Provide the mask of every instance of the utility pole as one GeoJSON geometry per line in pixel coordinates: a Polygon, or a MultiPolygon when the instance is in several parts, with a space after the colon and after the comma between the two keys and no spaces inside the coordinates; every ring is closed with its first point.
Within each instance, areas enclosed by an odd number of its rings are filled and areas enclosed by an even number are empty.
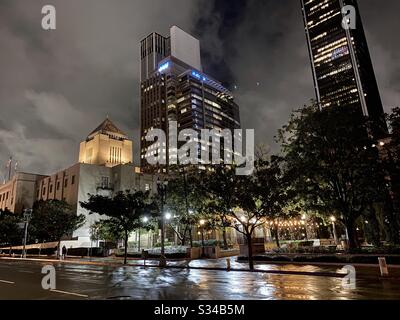
{"type": "Polygon", "coordinates": [[[157,191],[159,196],[161,200],[161,214],[160,212],[161,220],[161,252],[159,264],[160,267],[165,267],[166,265],[165,248],[165,221],[166,217],[164,217],[164,206],[166,199],[167,190],[168,182],[166,179],[162,183],[160,179],[158,179],[157,184],[157,191]]]}
{"type": "Polygon", "coordinates": [[[8,177],[8,181],[12,180],[11,179],[11,172],[12,168],[11,170],[12,162],[12,157],[10,157],[8,164],[8,170],[9,168],[8,177]]]}
{"type": "Polygon", "coordinates": [[[25,228],[24,235],[23,250],[22,257],[25,258],[26,258],[26,246],[28,231],[28,226],[30,221],[32,217],[32,214],[33,210],[31,209],[25,209],[24,212],[24,216],[25,228]]]}
{"type": "MultiPolygon", "coordinates": [[[[191,213],[190,212],[189,204],[188,199],[188,195],[187,178],[185,168],[185,167],[182,168],[183,172],[184,188],[185,200],[187,217],[189,217],[191,213]]],[[[193,247],[192,228],[190,225],[189,230],[190,247],[193,247]]],[[[184,234],[184,238],[186,235],[187,234],[184,234]]]]}

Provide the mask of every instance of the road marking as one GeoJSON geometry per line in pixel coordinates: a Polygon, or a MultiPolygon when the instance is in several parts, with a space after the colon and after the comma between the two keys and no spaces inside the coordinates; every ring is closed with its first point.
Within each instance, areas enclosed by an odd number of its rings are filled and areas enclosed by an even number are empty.
{"type": "Polygon", "coordinates": [[[1,283],[11,284],[15,284],[15,282],[8,281],[4,280],[0,280],[1,283]]]}
{"type": "Polygon", "coordinates": [[[98,274],[102,274],[105,272],[101,271],[92,270],[78,269],[70,268],[66,268],[65,271],[68,272],[77,272],[81,273],[98,274]]]}
{"type": "Polygon", "coordinates": [[[88,295],[84,295],[75,293],[69,292],[58,290],[49,290],[52,292],[63,294],[76,296],[81,297],[87,298],[89,297],[88,295]]]}

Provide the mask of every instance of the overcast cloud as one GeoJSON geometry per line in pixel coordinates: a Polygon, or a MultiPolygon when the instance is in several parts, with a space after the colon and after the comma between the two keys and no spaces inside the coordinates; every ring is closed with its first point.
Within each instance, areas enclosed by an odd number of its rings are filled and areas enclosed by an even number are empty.
{"type": "MultiPolygon", "coordinates": [[[[299,0],[125,0],[71,0],[67,1],[57,0],[0,0],[0,178],[5,172],[4,166],[10,156],[19,161],[20,170],[47,173],[67,167],[77,161],[79,142],[87,136],[107,115],[134,139],[136,160],[139,140],[139,41],[153,30],[166,35],[171,25],[178,25],[201,39],[204,66],[207,73],[222,81],[231,88],[237,87],[234,93],[241,108],[242,127],[256,129],[257,141],[273,145],[273,137],[288,118],[291,111],[309,102],[314,96],[311,74],[299,0]],[[41,7],[46,4],[54,4],[57,10],[57,31],[45,31],[41,29],[41,7]]],[[[399,0],[360,0],[360,7],[378,82],[386,111],[400,103],[400,44],[398,40],[400,4],[399,0]]]]}

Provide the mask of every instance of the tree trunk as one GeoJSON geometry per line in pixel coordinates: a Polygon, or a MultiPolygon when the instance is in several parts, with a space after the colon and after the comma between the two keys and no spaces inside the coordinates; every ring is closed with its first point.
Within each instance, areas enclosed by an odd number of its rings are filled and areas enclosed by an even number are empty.
{"type": "Polygon", "coordinates": [[[278,248],[280,248],[279,235],[279,229],[277,226],[275,229],[275,237],[276,243],[278,248]]]}
{"type": "Polygon", "coordinates": [[[179,227],[176,231],[175,228],[171,227],[173,231],[177,237],[179,241],[180,241],[182,246],[184,246],[186,241],[185,241],[187,230],[185,229],[183,234],[180,232],[179,227]]]}
{"type": "Polygon", "coordinates": [[[60,249],[61,241],[60,239],[58,242],[57,251],[57,253],[56,258],[59,259],[60,258],[60,254],[61,248],[60,249]]]}
{"type": "Polygon", "coordinates": [[[389,242],[396,245],[400,244],[400,236],[399,232],[400,228],[398,221],[396,218],[395,212],[395,208],[393,204],[391,197],[387,197],[386,204],[384,207],[384,215],[388,218],[389,222],[390,223],[386,226],[388,237],[389,242]]]}
{"type": "Polygon", "coordinates": [[[353,250],[358,248],[358,244],[357,235],[355,230],[354,221],[347,221],[346,224],[347,231],[348,235],[348,239],[349,251],[353,250]]]}
{"type": "Polygon", "coordinates": [[[223,228],[222,232],[223,236],[224,250],[228,250],[228,244],[227,240],[226,227],[223,227],[223,228]]]}
{"type": "Polygon", "coordinates": [[[185,240],[186,235],[185,235],[181,238],[180,242],[181,240],[181,245],[184,246],[185,246],[186,242],[186,238],[185,240]]]}
{"type": "Polygon", "coordinates": [[[251,234],[247,234],[246,236],[247,240],[248,250],[248,256],[249,268],[252,272],[254,269],[253,252],[252,243],[252,239],[251,234]]]}
{"type": "Polygon", "coordinates": [[[190,228],[189,231],[189,237],[190,243],[190,247],[193,248],[193,239],[192,232],[192,228],[190,228]]]}
{"type": "Polygon", "coordinates": [[[180,240],[181,241],[181,245],[184,246],[185,246],[186,242],[187,227],[186,226],[180,240]]]}
{"type": "Polygon", "coordinates": [[[127,264],[127,260],[128,246],[128,232],[129,231],[125,230],[124,246],[124,264],[127,264]]]}

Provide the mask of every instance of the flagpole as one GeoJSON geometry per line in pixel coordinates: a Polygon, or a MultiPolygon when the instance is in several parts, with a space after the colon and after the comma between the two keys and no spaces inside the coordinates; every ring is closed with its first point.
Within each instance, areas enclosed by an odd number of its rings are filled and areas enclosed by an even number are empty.
{"type": "Polygon", "coordinates": [[[12,157],[10,157],[9,162],[9,170],[8,181],[12,180],[11,179],[11,169],[12,161],[12,157]]]}

